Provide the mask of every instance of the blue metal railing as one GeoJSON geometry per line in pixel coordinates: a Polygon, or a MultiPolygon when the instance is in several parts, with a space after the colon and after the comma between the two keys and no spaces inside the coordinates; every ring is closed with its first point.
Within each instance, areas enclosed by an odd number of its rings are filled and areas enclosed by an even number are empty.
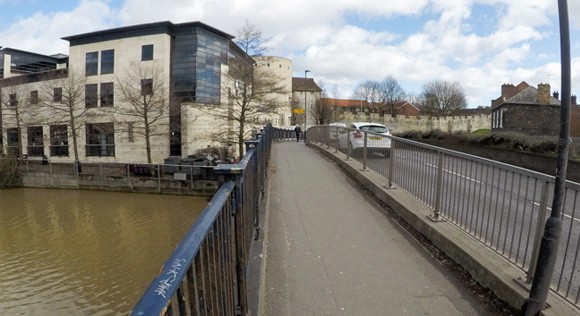
{"type": "Polygon", "coordinates": [[[132,310],[131,315],[246,315],[248,310],[247,303],[246,274],[252,237],[259,238],[259,212],[260,198],[264,196],[265,184],[272,142],[275,132],[274,128],[267,126],[262,133],[258,133],[254,140],[246,141],[246,153],[238,164],[216,165],[215,172],[220,176],[222,184],[206,208],[163,266],[159,274],[150,285],[132,310]]]}

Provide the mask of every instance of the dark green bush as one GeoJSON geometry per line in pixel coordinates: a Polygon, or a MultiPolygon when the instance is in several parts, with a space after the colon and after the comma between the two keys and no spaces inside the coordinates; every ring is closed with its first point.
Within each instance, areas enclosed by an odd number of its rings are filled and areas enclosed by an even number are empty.
{"type": "Polygon", "coordinates": [[[19,185],[21,181],[21,176],[19,171],[18,164],[16,159],[8,158],[0,154],[0,188],[10,187],[14,187],[19,185]]]}

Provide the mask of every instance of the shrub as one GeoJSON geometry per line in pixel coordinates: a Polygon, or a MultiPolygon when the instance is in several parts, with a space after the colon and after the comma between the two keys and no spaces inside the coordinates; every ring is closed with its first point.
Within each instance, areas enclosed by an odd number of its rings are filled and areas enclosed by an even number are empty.
{"type": "Polygon", "coordinates": [[[17,159],[7,158],[0,154],[0,188],[4,187],[13,187],[18,186],[21,180],[21,177],[18,166],[17,159]]]}
{"type": "Polygon", "coordinates": [[[427,139],[443,139],[445,135],[441,130],[435,129],[423,134],[422,138],[427,139]]]}

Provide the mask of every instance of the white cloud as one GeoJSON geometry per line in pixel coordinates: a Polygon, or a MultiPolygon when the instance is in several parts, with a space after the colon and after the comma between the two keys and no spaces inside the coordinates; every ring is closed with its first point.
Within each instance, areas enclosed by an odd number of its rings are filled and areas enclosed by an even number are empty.
{"type": "MultiPolygon", "coordinates": [[[[303,74],[304,69],[310,69],[314,78],[324,80],[327,87],[338,84],[341,96],[347,97],[358,82],[368,79],[381,79],[390,74],[406,85],[407,90],[416,91],[426,82],[437,79],[459,81],[464,87],[471,105],[488,105],[490,99],[497,97],[501,83],[527,81],[533,85],[538,80],[546,81],[548,71],[551,79],[559,76],[559,70],[554,70],[559,54],[556,48],[536,52],[538,43],[557,35],[557,3],[552,0],[423,0],[388,1],[333,0],[289,0],[125,0],[116,6],[113,0],[84,0],[71,12],[37,13],[20,19],[7,29],[0,31],[0,45],[49,54],[67,51],[67,44],[61,37],[126,25],[162,21],[183,22],[200,21],[233,35],[246,19],[259,27],[270,40],[271,54],[292,58],[296,75],[303,74]],[[405,38],[394,30],[371,31],[346,23],[356,17],[373,22],[401,16],[411,16],[422,25],[411,27],[419,31],[405,38]],[[483,8],[487,17],[476,11],[483,8]],[[495,22],[481,26],[482,21],[495,22]]],[[[572,43],[577,57],[580,52],[578,33],[580,26],[580,1],[569,1],[571,23],[576,31],[572,43]]],[[[580,62],[576,56],[573,73],[576,81],[580,80],[580,62]]],[[[1,10],[9,5],[0,0],[1,10]]]]}
{"type": "Polygon", "coordinates": [[[47,13],[37,12],[30,16],[21,19],[17,22],[6,29],[0,32],[0,38],[2,41],[0,45],[13,48],[27,50],[43,54],[68,53],[68,42],[59,39],[65,36],[78,34],[114,26],[107,17],[113,16],[111,10],[105,1],[85,0],[80,3],[78,7],[69,12],[61,12],[47,13]]]}

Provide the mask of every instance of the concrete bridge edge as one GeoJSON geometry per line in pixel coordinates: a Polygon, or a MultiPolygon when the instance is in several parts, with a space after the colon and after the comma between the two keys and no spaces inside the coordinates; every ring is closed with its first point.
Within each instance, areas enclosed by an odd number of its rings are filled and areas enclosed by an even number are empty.
{"type": "MultiPolygon", "coordinates": [[[[380,200],[387,204],[402,218],[457,263],[467,270],[476,281],[493,292],[500,298],[519,310],[528,296],[528,290],[518,283],[516,279],[525,279],[525,272],[482,243],[448,222],[434,222],[427,218],[432,213],[429,208],[406,193],[395,188],[387,188],[384,178],[370,171],[362,171],[362,164],[354,159],[345,160],[346,156],[341,153],[334,154],[334,149],[330,149],[311,143],[307,143],[310,147],[317,150],[339,166],[365,187],[380,200]]],[[[540,314],[545,316],[560,315],[580,315],[577,308],[559,296],[551,292],[547,302],[549,307],[540,314]]]]}

